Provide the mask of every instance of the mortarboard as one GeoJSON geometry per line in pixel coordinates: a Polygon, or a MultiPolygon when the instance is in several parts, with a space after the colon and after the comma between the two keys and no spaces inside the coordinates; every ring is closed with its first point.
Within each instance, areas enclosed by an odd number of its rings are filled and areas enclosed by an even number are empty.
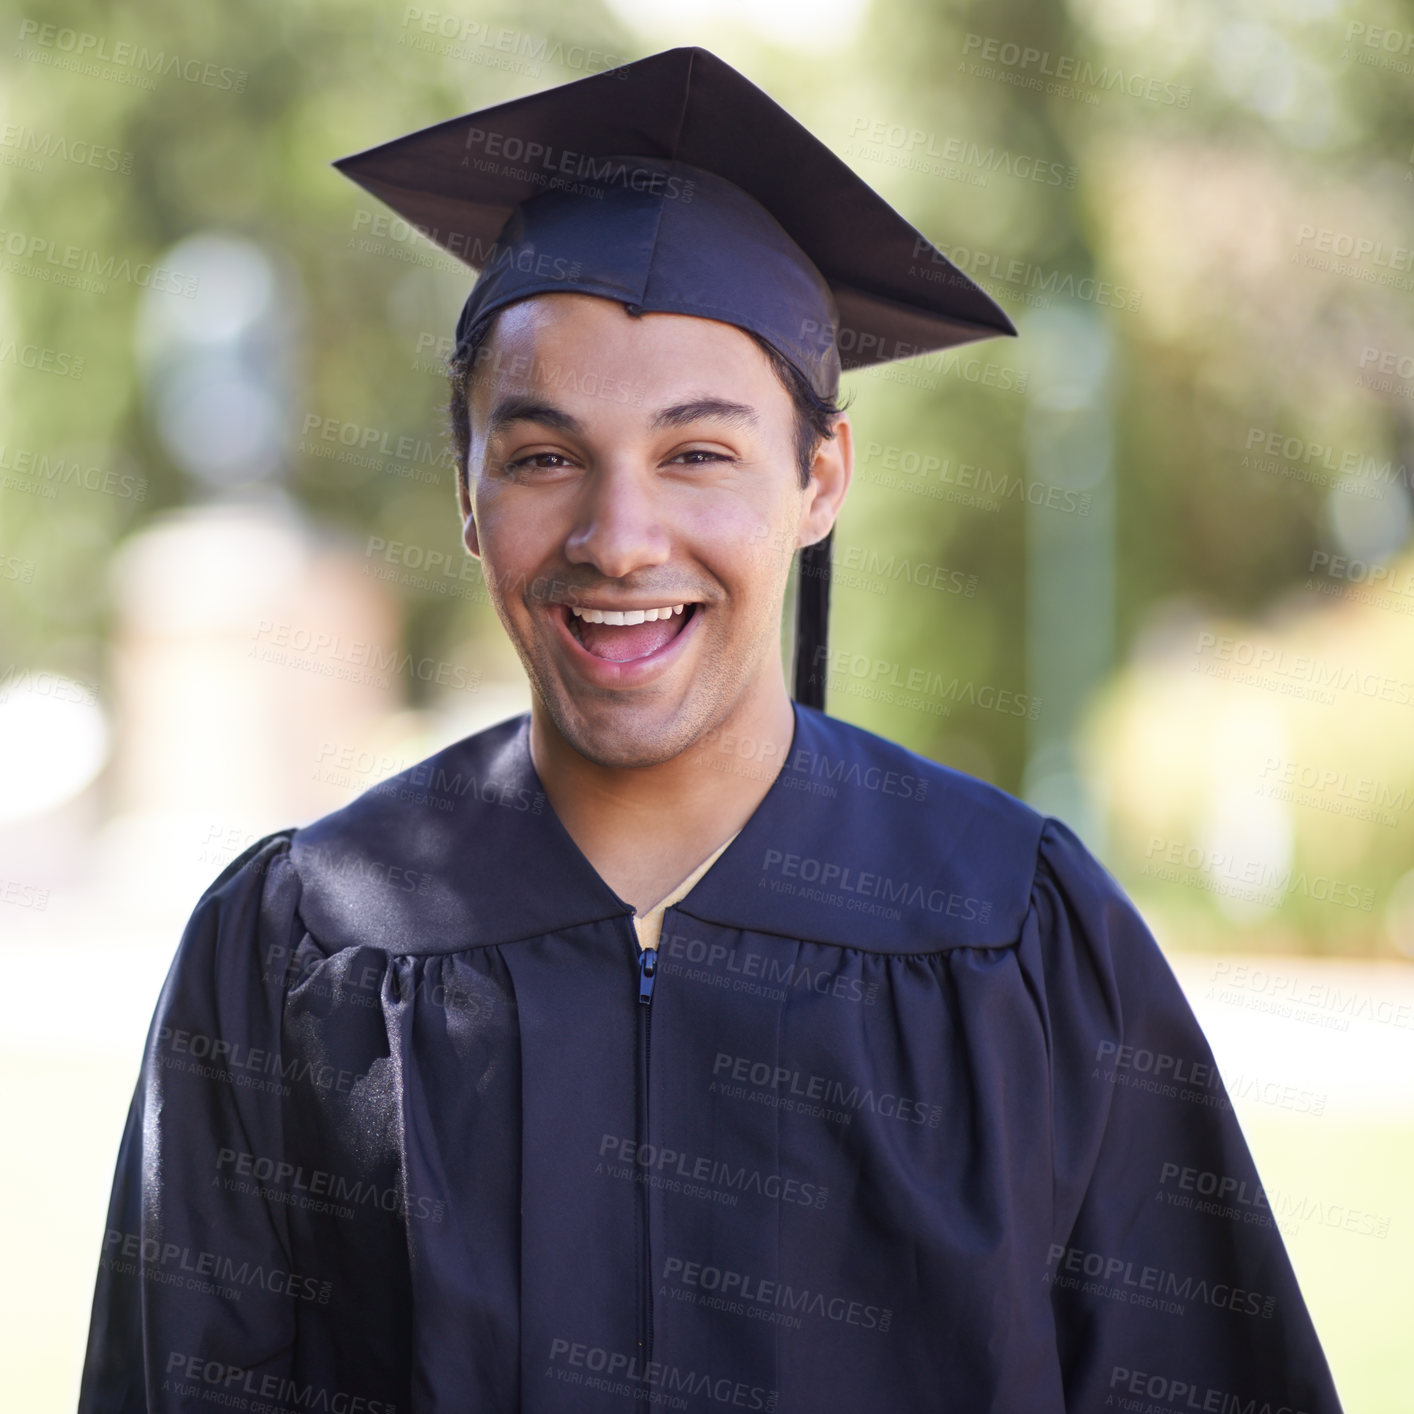
{"type": "MultiPolygon", "coordinates": [[[[428,127],[334,162],[336,167],[449,252],[481,272],[456,325],[459,348],[480,319],[516,300],[552,290],[601,295],[644,310],[705,316],[751,331],[778,350],[822,397],[836,394],[839,373],[1017,331],[1004,311],[819,140],[744,76],[704,49],[686,46],[428,127]]],[[[801,552],[793,695],[808,705],[823,708],[831,535],[801,552]]]]}

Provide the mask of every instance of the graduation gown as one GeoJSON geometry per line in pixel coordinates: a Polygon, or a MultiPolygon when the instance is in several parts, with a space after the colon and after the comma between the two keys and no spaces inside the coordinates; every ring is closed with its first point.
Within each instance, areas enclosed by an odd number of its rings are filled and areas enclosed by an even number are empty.
{"type": "Polygon", "coordinates": [[[309,825],[269,834],[231,863],[196,904],[157,1006],[116,1169],[82,1386],[81,1414],[182,1410],[599,1414],[637,1409],[1039,1414],[1108,1409],[1328,1414],[1340,1408],[1322,1352],[1208,1045],[1149,931],[1124,893],[1063,822],[875,735],[797,704],[790,755],[752,817],[709,871],[665,915],[657,953],[638,948],[629,905],[607,887],[555,817],[532,766],[526,714],[466,738],[309,825]]]}

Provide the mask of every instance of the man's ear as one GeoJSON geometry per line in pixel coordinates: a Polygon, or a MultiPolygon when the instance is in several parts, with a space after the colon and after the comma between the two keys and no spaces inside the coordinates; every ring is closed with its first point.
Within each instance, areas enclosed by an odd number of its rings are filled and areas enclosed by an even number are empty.
{"type": "Polygon", "coordinates": [[[457,491],[458,503],[463,525],[462,540],[469,553],[475,557],[480,557],[479,537],[471,503],[466,471],[464,467],[458,478],[457,491]]]}
{"type": "Polygon", "coordinates": [[[833,423],[833,436],[821,440],[812,461],[810,480],[805,490],[797,539],[797,546],[811,545],[823,539],[833,527],[851,480],[854,460],[852,429],[847,414],[840,413],[833,423]]]}

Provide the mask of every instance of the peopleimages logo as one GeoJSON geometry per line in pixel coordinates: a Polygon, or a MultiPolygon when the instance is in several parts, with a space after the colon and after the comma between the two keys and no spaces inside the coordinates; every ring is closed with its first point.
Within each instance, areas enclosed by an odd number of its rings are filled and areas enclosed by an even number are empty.
{"type": "Polygon", "coordinates": [[[169,1354],[165,1368],[168,1378],[164,1390],[173,1379],[184,1379],[192,1383],[172,1385],[173,1392],[185,1398],[197,1398],[215,1405],[250,1409],[273,1410],[279,1407],[323,1411],[327,1414],[397,1414],[393,1403],[366,1396],[299,1383],[287,1377],[228,1364],[191,1353],[174,1351],[169,1354]],[[279,1401],[279,1404],[251,1404],[242,1396],[248,1396],[264,1401],[279,1401]]]}
{"type": "Polygon", "coordinates": [[[1046,1278],[1055,1287],[1160,1310],[1168,1314],[1183,1315],[1186,1303],[1191,1302],[1240,1315],[1272,1320],[1278,1303],[1275,1296],[1117,1256],[1054,1243],[1048,1251],[1046,1278]]]}
{"type": "MultiPolygon", "coordinates": [[[[725,1082],[732,1081],[736,1091],[769,1092],[772,1097],[813,1102],[842,1107],[846,1110],[867,1111],[906,1123],[938,1128],[943,1118],[943,1107],[887,1090],[877,1091],[871,1086],[775,1064],[763,1059],[718,1052],[711,1068],[715,1080],[709,1089],[731,1094],[725,1082]]],[[[853,1116],[843,1112],[843,1122],[849,1123],[853,1116]]]]}
{"type": "Polygon", "coordinates": [[[752,1315],[752,1308],[772,1308],[786,1316],[798,1327],[801,1314],[888,1333],[893,1313],[891,1308],[867,1303],[859,1298],[829,1293],[712,1265],[670,1256],[663,1263],[661,1279],[692,1292],[711,1293],[724,1299],[727,1308],[734,1314],[752,1315]]]}
{"type": "Polygon", "coordinates": [[[672,1409],[688,1409],[687,1396],[738,1409],[772,1411],[778,1408],[779,1392],[773,1388],[751,1385],[731,1375],[681,1367],[660,1361],[644,1361],[640,1352],[628,1353],[557,1336],[550,1341],[548,1375],[552,1370],[557,1380],[672,1409]]]}
{"type": "Polygon", "coordinates": [[[216,1170],[224,1189],[317,1211],[338,1211],[337,1216],[354,1217],[359,1206],[440,1223],[445,1215],[446,1201],[405,1192],[399,1184],[380,1186],[365,1178],[352,1179],[336,1173],[223,1147],[218,1152],[216,1170]]]}
{"type": "Polygon", "coordinates": [[[885,902],[985,923],[990,917],[991,901],[956,894],[949,891],[856,868],[852,865],[768,849],[763,860],[762,873],[773,873],[844,894],[852,894],[885,902]]]}
{"type": "Polygon", "coordinates": [[[642,1142],[630,1137],[603,1133],[599,1145],[597,1170],[617,1176],[612,1164],[624,1165],[624,1174],[646,1175],[678,1185],[694,1196],[705,1196],[696,1185],[717,1185],[730,1200],[722,1206],[735,1206],[737,1195],[746,1194],[817,1209],[826,1207],[828,1187],[772,1171],[763,1171],[710,1156],[690,1154],[667,1145],[642,1142]]]}
{"type": "Polygon", "coordinates": [[[260,1289],[272,1294],[328,1305],[333,1283],[247,1258],[241,1258],[111,1228],[105,1234],[102,1261],[120,1275],[141,1275],[146,1281],[221,1295],[239,1302],[244,1290],[260,1289]]]}
{"type": "Polygon", "coordinates": [[[246,91],[247,72],[171,52],[124,40],[111,42],[106,36],[27,18],[20,21],[17,57],[94,76],[116,78],[118,73],[106,73],[97,65],[110,65],[120,72],[128,71],[122,80],[135,87],[154,89],[157,77],[176,77],[193,84],[238,93],[246,91]]]}
{"type": "Polygon", "coordinates": [[[604,189],[618,187],[689,204],[695,195],[695,181],[677,173],[611,156],[602,156],[569,149],[561,149],[536,140],[474,126],[466,131],[463,165],[485,171],[507,171],[539,184],[563,184],[568,181],[583,184],[583,190],[572,188],[578,194],[602,198],[604,189]]]}

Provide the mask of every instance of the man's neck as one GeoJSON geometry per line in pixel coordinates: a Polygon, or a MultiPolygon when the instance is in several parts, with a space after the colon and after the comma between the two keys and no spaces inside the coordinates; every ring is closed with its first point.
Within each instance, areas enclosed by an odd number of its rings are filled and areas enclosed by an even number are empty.
{"type": "Polygon", "coordinates": [[[658,766],[606,767],[585,758],[566,741],[538,700],[533,701],[530,740],[533,762],[554,811],[574,841],[609,887],[641,914],[649,910],[751,817],[785,762],[794,733],[794,711],[782,683],[781,690],[733,718],[687,750],[658,766]]]}

